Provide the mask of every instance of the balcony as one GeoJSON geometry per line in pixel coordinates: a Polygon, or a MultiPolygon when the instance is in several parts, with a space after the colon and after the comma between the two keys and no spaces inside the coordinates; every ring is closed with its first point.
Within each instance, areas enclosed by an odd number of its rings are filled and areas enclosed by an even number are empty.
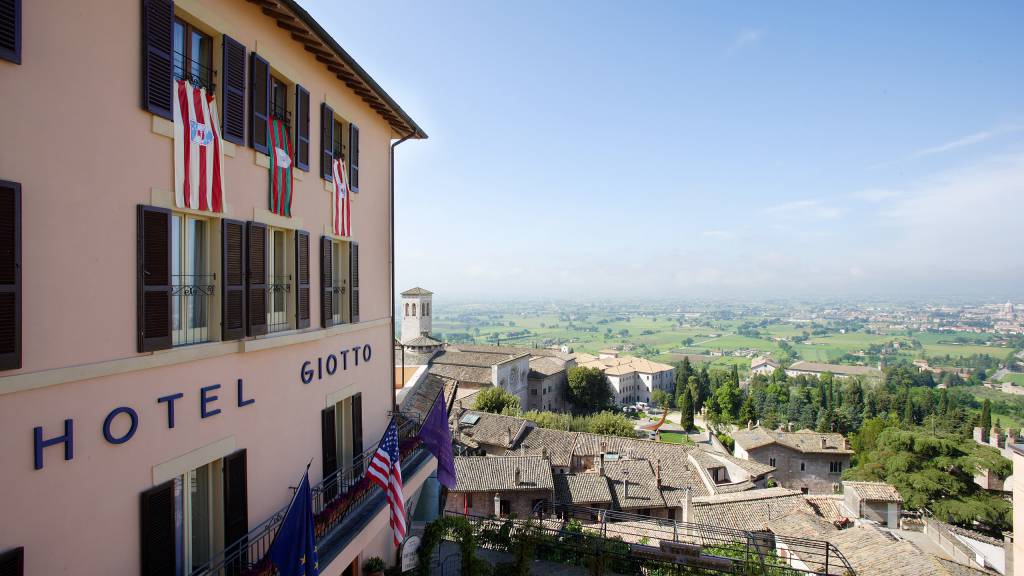
{"type": "Polygon", "coordinates": [[[215,295],[216,274],[205,274],[203,275],[173,275],[171,288],[172,306],[172,324],[173,328],[172,341],[174,346],[182,346],[210,341],[210,320],[211,300],[215,295]]]}
{"type": "Polygon", "coordinates": [[[215,85],[213,81],[214,73],[211,68],[191,59],[185,57],[185,55],[179,52],[174,52],[173,57],[173,74],[175,80],[186,80],[194,86],[204,88],[208,94],[215,94],[215,85]]]}
{"type": "MultiPolygon", "coordinates": [[[[376,444],[356,458],[354,467],[340,470],[311,488],[319,564],[325,568],[347,546],[386,505],[385,494],[379,486],[370,482],[363,472],[376,450],[376,444]]],[[[207,576],[227,574],[249,576],[270,576],[277,573],[266,555],[287,510],[286,506],[250,531],[246,537],[225,547],[223,551],[215,555],[207,564],[192,572],[192,576],[207,576]]],[[[417,415],[398,413],[397,418],[403,479],[409,479],[432,457],[421,445],[418,435],[420,424],[417,415]]]]}
{"type": "Polygon", "coordinates": [[[283,122],[286,128],[290,129],[291,121],[291,116],[290,112],[287,108],[287,106],[276,102],[271,104],[271,116],[283,122]]]}
{"type": "Polygon", "coordinates": [[[291,275],[275,275],[270,277],[266,288],[269,314],[267,332],[273,333],[291,329],[291,323],[288,316],[288,296],[291,292],[291,275]]]}

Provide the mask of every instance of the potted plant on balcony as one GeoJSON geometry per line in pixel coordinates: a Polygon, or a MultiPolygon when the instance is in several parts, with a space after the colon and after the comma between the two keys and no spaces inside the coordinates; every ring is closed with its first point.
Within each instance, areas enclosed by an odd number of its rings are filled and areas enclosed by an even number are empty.
{"type": "Polygon", "coordinates": [[[383,576],[385,567],[384,561],[379,557],[374,556],[366,560],[363,565],[364,572],[369,576],[383,576]]]}

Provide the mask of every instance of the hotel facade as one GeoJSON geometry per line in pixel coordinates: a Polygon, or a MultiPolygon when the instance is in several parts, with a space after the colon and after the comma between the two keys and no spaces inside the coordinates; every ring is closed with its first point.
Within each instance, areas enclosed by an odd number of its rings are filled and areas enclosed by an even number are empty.
{"type": "Polygon", "coordinates": [[[415,419],[393,411],[393,146],[427,135],[295,0],[102,0],[85,4],[0,1],[0,97],[5,137],[0,145],[0,511],[0,574],[270,574],[266,550],[308,463],[322,575],[358,574],[366,557],[396,559],[382,491],[362,480],[365,463],[393,416],[400,423],[406,505],[411,515],[435,462],[415,441],[415,419]],[[203,164],[200,179],[222,177],[223,200],[186,208],[176,198],[175,141],[178,79],[214,98],[207,117],[189,127],[193,142],[214,128],[222,161],[203,164]],[[334,226],[336,159],[344,159],[352,227],[343,236],[334,226]],[[290,211],[274,210],[271,176],[280,164],[291,166],[290,211]]]}

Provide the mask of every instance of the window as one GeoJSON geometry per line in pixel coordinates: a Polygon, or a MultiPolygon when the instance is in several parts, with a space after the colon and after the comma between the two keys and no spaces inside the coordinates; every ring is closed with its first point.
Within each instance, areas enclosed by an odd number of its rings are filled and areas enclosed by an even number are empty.
{"type": "Polygon", "coordinates": [[[276,118],[283,121],[286,125],[290,123],[290,113],[288,107],[288,84],[277,76],[271,75],[270,84],[270,97],[271,115],[276,118]]]}
{"type": "Polygon", "coordinates": [[[405,316],[409,316],[409,305],[407,302],[404,306],[404,314],[405,316]]]}
{"type": "Polygon", "coordinates": [[[829,465],[831,474],[838,474],[842,472],[842,461],[830,461],[829,465]]]}
{"type": "MultiPolygon", "coordinates": [[[[322,327],[329,327],[335,325],[348,323],[353,321],[352,267],[352,251],[355,243],[334,239],[324,235],[321,244],[321,311],[322,327]]],[[[405,304],[407,314],[409,304],[405,304]]]]}
{"type": "Polygon", "coordinates": [[[416,316],[416,312],[417,308],[415,303],[413,303],[412,306],[412,315],[415,316],[416,316]]]}
{"type": "Polygon", "coordinates": [[[212,65],[212,40],[210,36],[200,31],[190,24],[176,17],[173,24],[173,74],[175,79],[185,79],[194,85],[202,87],[212,93],[214,89],[212,65]]]}
{"type": "Polygon", "coordinates": [[[268,293],[267,312],[267,332],[271,333],[291,329],[292,325],[290,312],[292,300],[289,296],[292,291],[292,268],[291,232],[283,229],[268,228],[267,255],[267,289],[268,293]]]}
{"type": "Polygon", "coordinates": [[[3,9],[0,13],[0,58],[17,64],[21,64],[21,0],[3,0],[0,5],[3,9]]]}
{"type": "Polygon", "coordinates": [[[345,150],[343,134],[344,125],[342,121],[332,119],[333,125],[332,148],[332,159],[345,159],[345,150]]]}
{"type": "Polygon", "coordinates": [[[805,471],[805,462],[801,461],[800,464],[800,469],[801,471],[805,471]]]}
{"type": "Polygon", "coordinates": [[[769,465],[773,467],[777,466],[776,465],[776,460],[774,457],[770,457],[772,458],[769,458],[769,465]]]}
{"type": "Polygon", "coordinates": [[[362,433],[362,401],[361,394],[356,394],[338,402],[322,411],[322,453],[323,475],[329,488],[329,498],[338,493],[346,491],[361,479],[364,467],[362,433]],[[333,475],[335,480],[329,480],[333,475]]]}
{"type": "Polygon", "coordinates": [[[16,369],[21,367],[21,249],[21,184],[0,180],[0,370],[16,369]]]}
{"type": "Polygon", "coordinates": [[[173,212],[171,229],[172,317],[172,345],[177,346],[205,342],[211,339],[210,326],[211,305],[213,301],[215,277],[210,272],[210,234],[211,226],[208,220],[173,212]]]}
{"type": "MultiPolygon", "coordinates": [[[[142,513],[141,556],[143,573],[166,574],[169,566],[179,567],[171,573],[182,575],[190,574],[224,552],[227,557],[232,557],[231,545],[246,535],[248,530],[246,453],[245,449],[187,471],[147,491],[142,494],[142,513]]],[[[235,565],[228,570],[240,568],[235,565]]]]}
{"type": "Polygon", "coordinates": [[[473,497],[472,493],[466,493],[465,495],[465,499],[466,507],[468,508],[472,508],[473,506],[473,497]]]}

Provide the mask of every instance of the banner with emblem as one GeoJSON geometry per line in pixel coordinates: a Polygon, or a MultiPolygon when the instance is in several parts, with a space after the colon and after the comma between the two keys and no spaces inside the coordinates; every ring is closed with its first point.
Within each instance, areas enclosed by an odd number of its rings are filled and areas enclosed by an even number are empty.
{"type": "Polygon", "coordinates": [[[351,214],[350,195],[347,180],[347,171],[343,160],[339,158],[334,160],[332,164],[333,180],[335,191],[333,195],[333,213],[332,217],[333,233],[340,236],[351,236],[351,214]]]}
{"type": "Polygon", "coordinates": [[[197,87],[185,80],[176,80],[175,85],[173,111],[174,133],[174,189],[176,207],[216,212],[223,212],[223,148],[219,130],[219,120],[214,96],[201,87],[197,87]]]}
{"type": "Polygon", "coordinates": [[[292,149],[288,127],[284,121],[271,116],[269,124],[270,136],[270,157],[271,161],[269,194],[270,211],[281,216],[290,217],[293,187],[292,182],[292,149]]]}

